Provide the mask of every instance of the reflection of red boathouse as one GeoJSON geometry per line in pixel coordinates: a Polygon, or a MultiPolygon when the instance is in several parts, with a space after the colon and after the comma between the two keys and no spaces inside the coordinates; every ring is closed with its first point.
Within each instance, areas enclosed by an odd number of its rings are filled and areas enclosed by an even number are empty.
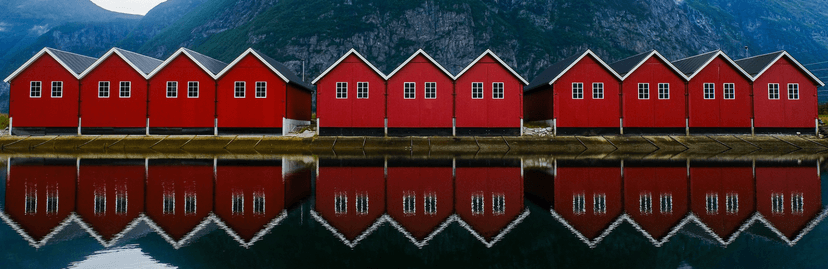
{"type": "Polygon", "coordinates": [[[756,206],[759,213],[780,232],[789,239],[794,239],[822,209],[821,192],[821,182],[815,165],[801,166],[777,164],[757,164],[756,171],[756,206]]]}
{"type": "Polygon", "coordinates": [[[597,164],[593,163],[570,163],[558,161],[556,168],[554,210],[576,230],[589,240],[595,240],[620,216],[623,210],[622,195],[621,167],[619,162],[613,162],[597,164]]]}
{"type": "Polygon", "coordinates": [[[367,231],[372,224],[378,221],[385,211],[386,199],[385,194],[386,190],[383,164],[382,160],[353,161],[320,160],[316,185],[316,198],[315,209],[325,221],[348,241],[354,241],[362,234],[367,231]]]}
{"type": "Polygon", "coordinates": [[[133,221],[144,211],[145,185],[145,165],[144,160],[81,160],[79,170],[77,193],[77,206],[76,211],[91,230],[93,236],[104,243],[113,241],[120,232],[124,232],[128,225],[133,221]]]}
{"type": "Polygon", "coordinates": [[[206,218],[213,209],[213,165],[212,160],[201,161],[191,160],[184,161],[176,160],[149,160],[146,193],[146,214],[168,235],[175,241],[181,240],[206,218]]]}
{"type": "Polygon", "coordinates": [[[33,244],[43,243],[49,234],[57,231],[53,230],[75,210],[76,159],[12,159],[6,180],[5,211],[9,216],[30,238],[33,244]]]}
{"type": "Polygon", "coordinates": [[[437,227],[451,216],[454,210],[453,206],[454,198],[451,160],[424,163],[408,160],[404,161],[389,161],[387,181],[387,207],[388,213],[393,220],[397,222],[416,240],[424,240],[430,235],[436,232],[437,227]]]}
{"type": "Polygon", "coordinates": [[[455,187],[455,210],[461,220],[471,226],[470,229],[487,241],[495,240],[512,223],[519,221],[518,217],[524,209],[523,184],[520,163],[494,164],[483,161],[463,161],[457,160],[455,187]]]}
{"type": "Polygon", "coordinates": [[[626,212],[639,227],[655,241],[660,242],[668,237],[671,231],[686,215],[688,211],[688,192],[687,169],[682,161],[680,166],[669,167],[673,163],[664,163],[652,164],[642,163],[638,164],[630,163],[624,169],[624,202],[626,212]]]}
{"type": "Polygon", "coordinates": [[[691,211],[724,242],[730,241],[740,228],[751,216],[755,209],[755,186],[751,164],[739,166],[735,164],[728,164],[728,167],[714,166],[702,164],[692,164],[690,170],[690,183],[691,211]]]}

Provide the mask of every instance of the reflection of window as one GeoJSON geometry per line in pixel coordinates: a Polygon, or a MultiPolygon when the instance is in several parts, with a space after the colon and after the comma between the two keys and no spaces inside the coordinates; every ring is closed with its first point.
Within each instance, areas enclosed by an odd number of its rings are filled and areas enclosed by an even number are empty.
{"type": "Polygon", "coordinates": [[[791,212],[795,214],[802,214],[804,210],[803,209],[804,204],[803,206],[804,201],[802,193],[793,193],[791,196],[791,212]]]}
{"type": "Polygon", "coordinates": [[[416,212],[416,196],[412,193],[406,193],[403,197],[403,213],[406,214],[415,214],[416,212]]]}
{"type": "Polygon", "coordinates": [[[673,202],[672,195],[670,194],[661,194],[660,199],[660,212],[663,214],[668,214],[672,213],[673,209],[673,202]]]}
{"type": "Polygon", "coordinates": [[[505,196],[502,194],[494,194],[492,203],[493,205],[493,215],[501,215],[505,213],[505,196]]]}
{"type": "Polygon", "coordinates": [[[49,190],[51,191],[47,191],[46,202],[46,213],[49,214],[56,214],[58,211],[58,204],[59,198],[57,190],[49,190]]]}
{"type": "Polygon", "coordinates": [[[780,214],[784,213],[784,195],[780,193],[773,193],[771,199],[772,197],[772,213],[776,214],[780,214]]]}
{"type": "Polygon", "coordinates": [[[356,213],[360,215],[364,215],[368,214],[369,210],[369,198],[366,192],[361,194],[356,195],[356,213]]]}
{"type": "Polygon", "coordinates": [[[471,198],[472,214],[475,215],[480,215],[484,213],[484,196],[481,194],[473,194],[471,198]]]}
{"type": "Polygon", "coordinates": [[[128,203],[127,194],[125,193],[118,193],[117,195],[116,193],[115,208],[115,213],[118,214],[126,214],[127,212],[127,201],[128,203]]]}
{"type": "Polygon", "coordinates": [[[718,212],[718,194],[712,193],[706,195],[706,208],[707,214],[717,214],[718,212]]]}
{"type": "Polygon", "coordinates": [[[264,214],[265,212],[265,195],[262,193],[254,193],[253,196],[253,213],[256,214],[264,214]]]}
{"type": "Polygon", "coordinates": [[[594,202],[593,206],[593,210],[594,214],[598,215],[599,214],[605,214],[606,212],[606,195],[602,193],[600,194],[594,194],[593,197],[594,202]]]}
{"type": "Polygon", "coordinates": [[[585,199],[584,194],[577,194],[573,195],[573,213],[577,215],[584,214],[585,212],[585,199]]]}
{"type": "Polygon", "coordinates": [[[343,214],[347,213],[347,194],[345,193],[339,193],[334,197],[335,207],[335,213],[338,214],[343,214]]]}
{"type": "Polygon", "coordinates": [[[37,204],[37,200],[36,193],[32,192],[33,193],[27,193],[25,197],[25,210],[26,214],[35,214],[36,212],[37,204]]]}
{"type": "Polygon", "coordinates": [[[648,214],[652,213],[652,196],[649,192],[644,194],[640,194],[639,198],[639,202],[640,212],[643,214],[648,214]]]}
{"type": "Polygon", "coordinates": [[[436,202],[437,198],[435,193],[429,193],[425,195],[424,200],[424,210],[425,214],[432,215],[436,214],[437,210],[436,206],[436,202]]]}
{"type": "Polygon", "coordinates": [[[726,212],[729,214],[733,214],[738,213],[739,203],[738,198],[738,194],[734,193],[730,193],[726,195],[726,212]]]}
{"type": "Polygon", "coordinates": [[[105,194],[103,193],[95,193],[94,202],[94,208],[95,214],[104,214],[106,210],[106,203],[105,194]]]}
{"type": "Polygon", "coordinates": [[[194,214],[195,214],[197,209],[197,205],[196,194],[194,193],[187,193],[189,194],[185,194],[185,214],[189,215],[194,214]]]}
{"type": "Polygon", "coordinates": [[[235,214],[243,214],[244,210],[243,208],[244,202],[244,198],[243,194],[234,194],[231,199],[232,199],[232,213],[235,214]]]}
{"type": "Polygon", "coordinates": [[[175,204],[175,200],[174,193],[165,193],[163,197],[163,214],[174,214],[175,204]]]}

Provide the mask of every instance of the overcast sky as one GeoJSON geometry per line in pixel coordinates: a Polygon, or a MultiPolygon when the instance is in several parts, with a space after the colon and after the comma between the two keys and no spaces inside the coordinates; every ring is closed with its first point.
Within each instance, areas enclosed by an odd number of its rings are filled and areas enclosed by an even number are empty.
{"type": "Polygon", "coordinates": [[[144,15],[151,9],[160,3],[167,1],[165,0],[91,0],[92,2],[105,9],[117,12],[124,13],[133,14],[144,15]]]}

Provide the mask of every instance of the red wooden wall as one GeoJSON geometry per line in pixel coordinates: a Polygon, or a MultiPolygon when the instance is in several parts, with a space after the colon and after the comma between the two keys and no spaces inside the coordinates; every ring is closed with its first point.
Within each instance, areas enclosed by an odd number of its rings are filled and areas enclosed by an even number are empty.
{"type": "Polygon", "coordinates": [[[674,226],[678,225],[679,221],[684,218],[689,209],[688,200],[688,184],[685,167],[629,167],[624,169],[624,201],[626,211],[635,222],[655,239],[659,240],[666,236],[674,226]],[[640,210],[640,197],[644,194],[650,194],[652,198],[652,213],[645,213],[640,210]],[[672,212],[661,212],[660,198],[662,194],[672,195],[672,212]]]}
{"type": "Polygon", "coordinates": [[[353,240],[365,231],[384,214],[386,209],[385,182],[383,167],[320,167],[316,185],[316,200],[315,209],[330,225],[336,229],[349,240],[353,240]],[[356,208],[356,195],[368,195],[368,214],[358,214],[356,208]],[[335,208],[335,200],[337,195],[345,195],[347,199],[347,213],[337,214],[335,208]]]}
{"type": "Polygon", "coordinates": [[[724,240],[728,240],[748,218],[752,216],[756,209],[755,202],[756,186],[753,177],[752,167],[690,167],[690,181],[691,211],[706,225],[724,240]],[[735,212],[727,212],[727,195],[736,195],[739,209],[735,212]],[[707,211],[707,195],[717,195],[717,211],[707,211]]]}
{"type": "Polygon", "coordinates": [[[685,95],[685,80],[673,71],[664,61],[653,55],[623,81],[623,105],[624,127],[643,128],[674,128],[686,126],[685,95]],[[670,99],[658,99],[658,83],[670,83],[670,99]],[[638,83],[649,83],[649,99],[643,100],[638,99],[638,83]]]}
{"type": "Polygon", "coordinates": [[[821,182],[815,167],[756,167],[756,194],[757,200],[756,204],[758,212],[790,240],[794,239],[819,212],[822,208],[821,197],[821,182]],[[799,213],[792,212],[792,194],[801,194],[803,198],[803,212],[799,213]],[[783,195],[782,203],[783,207],[782,213],[775,213],[772,209],[772,194],[779,194],[783,195]]]}
{"type": "Polygon", "coordinates": [[[216,181],[215,210],[217,215],[244,240],[250,240],[270,222],[281,214],[285,208],[285,190],[281,174],[282,166],[252,166],[218,165],[217,170],[216,181]],[[265,197],[264,214],[256,214],[253,210],[254,195],[260,195],[265,197]],[[233,197],[241,194],[243,198],[243,213],[234,213],[232,209],[233,197]]]}
{"type": "Polygon", "coordinates": [[[479,234],[487,240],[493,239],[501,230],[506,228],[524,209],[523,182],[520,173],[521,168],[517,167],[457,167],[456,171],[455,186],[455,210],[459,217],[473,228],[479,234]],[[493,209],[493,195],[503,195],[505,210],[504,214],[494,214],[493,209]],[[484,200],[483,207],[483,214],[473,214],[472,209],[472,199],[473,195],[482,195],[484,200]]]}
{"type": "Polygon", "coordinates": [[[6,182],[4,211],[30,236],[39,242],[75,210],[76,165],[12,165],[6,182]],[[57,194],[58,200],[57,213],[47,213],[47,198],[48,194],[57,194]],[[36,201],[35,214],[26,214],[26,197],[34,194],[36,201]]]}
{"type": "Polygon", "coordinates": [[[144,203],[145,195],[145,167],[141,165],[126,165],[122,166],[108,165],[82,165],[79,169],[77,211],[81,218],[106,241],[111,240],[118,233],[124,230],[128,224],[137,218],[141,212],[145,211],[144,203]],[[127,198],[127,210],[125,214],[116,213],[116,194],[125,194],[127,198]],[[99,215],[95,213],[95,200],[96,194],[103,194],[106,201],[105,211],[99,215]]]}
{"type": "Polygon", "coordinates": [[[621,167],[558,167],[555,182],[554,210],[584,236],[591,240],[597,238],[613,221],[619,217],[623,210],[621,172],[621,167]],[[606,212],[604,213],[594,211],[594,195],[603,194],[606,198],[606,212]],[[579,214],[573,211],[574,195],[583,195],[586,212],[579,214]]]}

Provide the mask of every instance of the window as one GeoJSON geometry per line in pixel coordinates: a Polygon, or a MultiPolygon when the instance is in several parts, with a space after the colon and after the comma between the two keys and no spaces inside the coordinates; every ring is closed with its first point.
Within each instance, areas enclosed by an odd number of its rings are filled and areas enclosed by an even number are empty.
{"type": "Polygon", "coordinates": [[[338,193],[335,197],[334,201],[335,203],[335,213],[338,214],[346,214],[347,212],[347,194],[345,193],[338,193]]]}
{"type": "Polygon", "coordinates": [[[774,193],[771,195],[772,201],[772,213],[777,214],[783,214],[784,212],[784,195],[780,193],[774,193]]]}
{"type": "Polygon", "coordinates": [[[37,204],[37,197],[35,192],[30,192],[32,193],[27,193],[25,197],[25,214],[36,214],[37,204]]]}
{"type": "Polygon", "coordinates": [[[768,84],[768,98],[772,100],[778,100],[779,98],[779,84],[768,84]]]}
{"type": "Polygon", "coordinates": [[[266,98],[267,96],[267,82],[263,82],[259,81],[261,82],[256,82],[256,89],[255,87],[256,93],[256,98],[266,98]]]}
{"type": "Polygon", "coordinates": [[[663,214],[671,214],[673,211],[673,202],[672,195],[670,194],[661,194],[660,199],[660,212],[663,214]]]}
{"type": "Polygon", "coordinates": [[[40,81],[32,81],[30,84],[30,97],[37,98],[41,97],[41,89],[42,85],[40,81]]]}
{"type": "Polygon", "coordinates": [[[108,98],[109,96],[110,83],[107,81],[100,81],[99,84],[99,98],[108,98]]]}
{"type": "Polygon", "coordinates": [[[573,214],[578,215],[584,214],[585,212],[585,199],[584,194],[577,194],[573,195],[573,214]]]}
{"type": "Polygon", "coordinates": [[[493,99],[504,99],[504,83],[500,82],[495,82],[492,87],[493,91],[493,99]]]}
{"type": "Polygon", "coordinates": [[[483,83],[479,82],[473,82],[472,85],[472,99],[482,99],[483,97],[483,83]]]}
{"type": "Polygon", "coordinates": [[[484,197],[481,192],[480,194],[476,194],[472,195],[471,199],[472,213],[474,215],[480,215],[484,214],[484,197]]]}
{"type": "Polygon", "coordinates": [[[253,214],[259,214],[257,215],[265,214],[265,195],[262,193],[254,193],[253,196],[253,214]]]}
{"type": "Polygon", "coordinates": [[[131,94],[131,82],[126,81],[122,81],[121,83],[120,81],[119,93],[119,97],[122,98],[129,98],[131,94]]]}
{"type": "Polygon", "coordinates": [[[59,81],[53,81],[51,87],[51,97],[55,98],[59,98],[62,97],[63,82],[59,81]]]}
{"type": "Polygon", "coordinates": [[[593,86],[593,99],[603,99],[604,97],[604,83],[593,83],[592,88],[593,86]]]}
{"type": "Polygon", "coordinates": [[[803,205],[804,201],[802,193],[792,193],[791,198],[791,212],[794,214],[802,214],[804,211],[803,205]]]}
{"type": "Polygon", "coordinates": [[[369,210],[369,198],[366,192],[362,194],[358,194],[356,197],[356,213],[359,215],[364,215],[368,214],[369,210]]]}
{"type": "Polygon", "coordinates": [[[197,209],[197,201],[196,197],[197,197],[195,193],[187,193],[189,194],[185,194],[185,205],[184,212],[185,210],[185,215],[192,215],[196,213],[197,209]]]}
{"type": "Polygon", "coordinates": [[[713,215],[718,213],[718,194],[712,193],[706,195],[706,208],[707,214],[713,215]]]}
{"type": "Polygon", "coordinates": [[[410,192],[407,192],[403,197],[403,213],[407,215],[415,214],[416,212],[416,197],[414,193],[410,192]]]}
{"type": "Polygon", "coordinates": [[[426,82],[425,85],[425,99],[436,99],[436,82],[426,82]]]}
{"type": "Polygon", "coordinates": [[[367,82],[358,82],[357,85],[357,99],[367,99],[369,96],[369,83],[367,82]]]}
{"type": "Polygon", "coordinates": [[[175,206],[175,200],[174,193],[165,193],[163,196],[163,214],[174,214],[175,206]]]}
{"type": "Polygon", "coordinates": [[[198,98],[199,96],[199,82],[195,81],[191,81],[189,82],[188,83],[188,98],[198,98]]]}
{"type": "Polygon", "coordinates": [[[649,99],[649,84],[647,83],[639,83],[638,86],[638,99],[649,99]]]}
{"type": "Polygon", "coordinates": [[[236,81],[234,87],[234,97],[237,98],[244,98],[245,96],[245,82],[241,81],[236,81]]]}
{"type": "Polygon", "coordinates": [[[724,89],[723,96],[724,94],[724,99],[735,99],[735,84],[733,83],[726,83],[723,85],[724,89]]]}
{"type": "Polygon", "coordinates": [[[436,202],[437,198],[435,193],[429,193],[425,195],[424,200],[424,210],[425,214],[429,215],[433,215],[437,213],[437,211],[436,202]]]}
{"type": "Polygon", "coordinates": [[[593,197],[593,212],[595,215],[606,214],[606,195],[602,193],[603,194],[594,194],[593,197]]]}
{"type": "Polygon", "coordinates": [[[505,214],[505,195],[501,194],[494,194],[492,204],[493,208],[492,213],[493,211],[493,215],[501,215],[505,214]]]}
{"type": "Polygon", "coordinates": [[[118,214],[122,215],[127,213],[127,204],[128,202],[127,195],[124,191],[124,193],[120,193],[116,194],[115,207],[115,213],[118,214]]]}
{"type": "Polygon", "coordinates": [[[177,92],[178,86],[177,82],[173,81],[169,81],[168,83],[167,81],[167,88],[166,92],[167,94],[167,98],[176,98],[177,96],[177,92]]]}
{"type": "Polygon", "coordinates": [[[704,99],[715,99],[715,84],[711,83],[704,83],[703,87],[704,89],[704,99]]]}
{"type": "Polygon", "coordinates": [[[236,215],[239,214],[243,214],[244,212],[244,198],[243,194],[234,194],[231,198],[231,204],[232,214],[236,215]]]}
{"type": "Polygon", "coordinates": [[[416,86],[414,82],[405,82],[404,85],[404,99],[414,99],[416,96],[416,86]]]}
{"type": "Polygon", "coordinates": [[[639,204],[640,212],[643,214],[651,214],[652,212],[652,195],[648,193],[644,193],[646,194],[640,194],[639,199],[639,204]]]}
{"type": "Polygon", "coordinates": [[[575,99],[583,99],[583,83],[572,83],[572,98],[575,99]]]}
{"type": "Polygon", "coordinates": [[[58,201],[59,197],[57,191],[58,190],[50,190],[52,191],[47,191],[46,202],[46,213],[49,214],[56,214],[58,211],[58,201]]]}
{"type": "Polygon", "coordinates": [[[788,84],[788,99],[791,100],[798,100],[799,98],[799,85],[797,84],[788,84]]]}
{"type": "Polygon", "coordinates": [[[103,193],[95,193],[94,200],[94,211],[96,215],[100,215],[105,213],[106,209],[106,201],[105,194],[103,193]]]}
{"type": "Polygon", "coordinates": [[[734,193],[731,193],[726,195],[726,212],[729,214],[734,214],[738,213],[739,202],[738,201],[738,194],[734,193]]]}
{"type": "Polygon", "coordinates": [[[659,83],[658,86],[658,98],[661,99],[669,99],[670,97],[670,93],[669,84],[667,83],[659,83]]]}
{"type": "Polygon", "coordinates": [[[336,99],[347,99],[347,82],[337,82],[336,85],[336,99]]]}

